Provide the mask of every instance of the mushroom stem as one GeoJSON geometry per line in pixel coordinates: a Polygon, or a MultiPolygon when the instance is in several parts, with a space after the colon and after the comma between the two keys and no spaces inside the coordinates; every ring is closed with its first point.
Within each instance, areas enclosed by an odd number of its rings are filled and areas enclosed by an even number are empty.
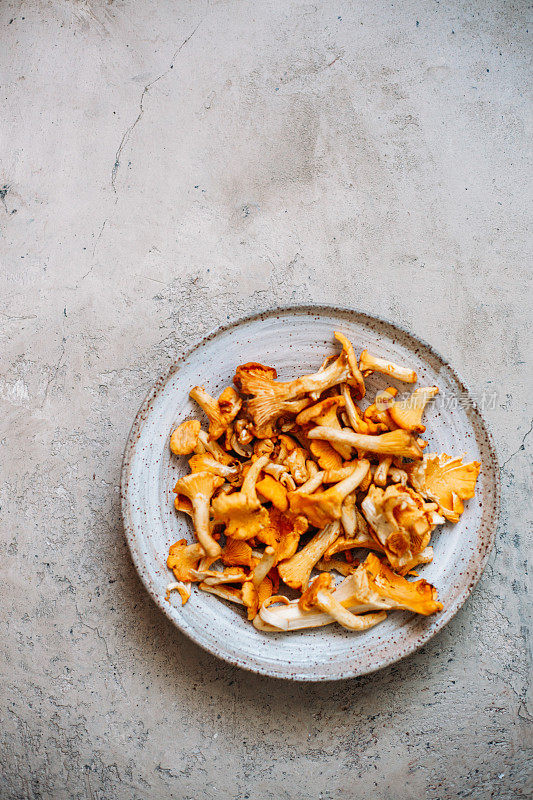
{"type": "MultiPolygon", "coordinates": [[[[267,600],[261,607],[257,616],[266,627],[261,629],[279,632],[326,626],[332,624],[335,620],[330,614],[319,610],[316,607],[304,612],[298,605],[298,600],[289,601],[284,597],[285,603],[281,606],[270,607],[267,600]]],[[[352,611],[356,614],[360,614],[370,611],[374,611],[384,607],[384,603],[379,606],[373,603],[353,603],[352,611]]],[[[337,588],[333,594],[337,594],[337,588]]]]}
{"type": "Polygon", "coordinates": [[[221,546],[213,538],[210,532],[209,515],[209,499],[203,495],[198,495],[191,498],[193,509],[193,521],[197,537],[200,543],[203,547],[207,555],[214,558],[220,555],[221,551],[221,546]]]}
{"type": "Polygon", "coordinates": [[[361,421],[357,413],[355,404],[352,398],[348,385],[345,382],[342,386],[342,392],[345,402],[345,411],[351,426],[355,432],[362,432],[361,427],[361,421]]]}
{"type": "Polygon", "coordinates": [[[415,438],[408,432],[400,429],[377,435],[358,434],[348,429],[337,430],[333,428],[318,426],[308,432],[308,439],[326,440],[330,442],[337,441],[346,443],[371,453],[403,456],[414,459],[422,459],[422,451],[415,438]]]}
{"type": "Polygon", "coordinates": [[[265,632],[276,633],[280,633],[281,631],[280,629],[263,621],[258,613],[254,618],[252,623],[255,628],[260,631],[265,632]]]}
{"type": "Polygon", "coordinates": [[[313,567],[338,537],[340,532],[340,523],[336,520],[317,532],[313,538],[299,551],[288,560],[277,565],[280,576],[285,583],[292,588],[299,588],[307,585],[313,567]]]}
{"type": "Polygon", "coordinates": [[[258,502],[255,487],[258,478],[263,468],[269,461],[269,455],[263,455],[254,462],[248,471],[241,487],[241,492],[249,498],[251,502],[258,502]]]}
{"type": "Polygon", "coordinates": [[[342,526],[347,537],[352,537],[355,535],[357,526],[355,489],[354,491],[346,496],[342,504],[341,511],[341,520],[342,526]]]}
{"type": "Polygon", "coordinates": [[[252,582],[257,589],[259,586],[275,564],[276,556],[276,552],[274,548],[268,545],[265,550],[260,561],[256,566],[252,574],[252,582]]]}
{"type": "Polygon", "coordinates": [[[321,486],[325,474],[324,471],[318,471],[315,475],[308,479],[305,483],[298,487],[297,492],[302,492],[310,494],[312,493],[321,486]]]}
{"type": "Polygon", "coordinates": [[[357,488],[366,475],[370,467],[369,461],[363,459],[356,464],[352,469],[351,474],[334,486],[335,490],[340,496],[345,497],[357,488]]]}
{"type": "Polygon", "coordinates": [[[211,440],[206,432],[201,429],[198,436],[198,442],[194,453],[201,454],[205,451],[209,452],[217,461],[226,465],[233,464],[238,460],[228,455],[217,441],[211,440]]]}
{"type": "Polygon", "coordinates": [[[204,591],[215,595],[219,597],[244,606],[245,604],[241,596],[241,591],[224,585],[211,586],[203,582],[198,584],[199,588],[204,591]]]}
{"type": "Polygon", "coordinates": [[[329,614],[336,621],[346,629],[359,631],[366,630],[385,620],[387,616],[384,611],[363,615],[365,616],[356,615],[344,608],[339,601],[335,599],[329,591],[322,590],[317,593],[317,601],[316,605],[323,611],[329,614]]]}
{"type": "Polygon", "coordinates": [[[363,373],[370,371],[374,371],[389,375],[407,383],[415,383],[417,380],[417,375],[415,371],[406,367],[398,365],[385,359],[372,356],[366,349],[361,352],[359,364],[359,367],[363,373]]]}
{"type": "Polygon", "coordinates": [[[377,468],[374,473],[374,483],[379,486],[383,487],[386,485],[388,472],[392,462],[393,458],[392,456],[386,456],[380,460],[380,462],[377,468]]]}

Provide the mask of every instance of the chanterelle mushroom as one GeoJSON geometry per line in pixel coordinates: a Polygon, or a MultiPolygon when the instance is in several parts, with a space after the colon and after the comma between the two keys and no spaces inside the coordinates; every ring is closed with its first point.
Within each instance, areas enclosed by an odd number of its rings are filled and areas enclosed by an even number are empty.
{"type": "Polygon", "coordinates": [[[338,559],[333,558],[331,559],[327,559],[323,558],[315,564],[315,569],[328,572],[332,570],[337,572],[345,577],[351,574],[356,568],[359,562],[351,563],[338,559]]]}
{"type": "MultiPolygon", "coordinates": [[[[260,625],[254,621],[254,625],[262,630],[273,631],[289,631],[332,624],[335,620],[331,614],[320,610],[315,606],[307,610],[302,610],[297,599],[290,601],[282,596],[272,598],[261,606],[258,617],[262,624],[260,625]],[[284,604],[272,607],[271,603],[279,602],[284,604]]],[[[362,603],[353,598],[354,590],[351,581],[352,574],[340,583],[331,594],[344,608],[349,608],[355,614],[363,614],[369,611],[379,611],[388,609],[393,605],[380,600],[378,603],[362,603]]]]}
{"type": "Polygon", "coordinates": [[[434,613],[442,609],[442,604],[437,599],[436,589],[424,580],[410,582],[394,573],[373,554],[369,554],[365,562],[352,572],[332,591],[329,577],[316,579],[317,583],[311,584],[300,600],[289,600],[282,596],[274,597],[261,606],[256,627],[270,631],[286,631],[327,625],[336,620],[352,629],[358,629],[364,617],[357,616],[358,622],[344,615],[342,609],[348,609],[355,615],[392,610],[409,610],[425,615],[434,613]],[[321,604],[326,610],[319,611],[320,606],[314,603],[320,592],[326,592],[331,597],[321,597],[321,604]],[[283,603],[273,607],[271,603],[283,603]]]}
{"type": "Polygon", "coordinates": [[[226,542],[221,555],[222,562],[228,566],[243,566],[252,567],[253,561],[252,549],[248,543],[242,540],[237,540],[227,537],[226,542]]]}
{"type": "Polygon", "coordinates": [[[393,460],[393,456],[385,456],[380,458],[379,464],[375,471],[373,476],[373,480],[376,485],[381,487],[385,487],[387,483],[388,472],[393,460]]]}
{"type": "Polygon", "coordinates": [[[266,500],[271,502],[277,509],[283,512],[287,511],[289,505],[285,486],[270,475],[267,474],[263,479],[256,484],[256,489],[266,500]]]}
{"type": "MultiPolygon", "coordinates": [[[[306,425],[311,422],[319,426],[341,429],[337,414],[338,409],[344,407],[345,401],[342,396],[328,397],[311,407],[306,409],[297,416],[296,421],[299,425],[306,425]]],[[[343,459],[350,459],[352,448],[348,445],[333,442],[333,446],[343,459]]],[[[321,455],[321,453],[316,453],[316,455],[321,455]]]]}
{"type": "Polygon", "coordinates": [[[480,462],[474,461],[463,465],[461,456],[453,459],[446,454],[426,454],[418,465],[413,464],[406,467],[411,484],[422,495],[438,504],[440,512],[450,521],[457,522],[464,509],[463,500],[474,497],[476,481],[481,467],[480,462]]]}
{"type": "Polygon", "coordinates": [[[198,438],[197,448],[195,450],[196,453],[201,455],[207,453],[211,454],[216,460],[225,465],[234,465],[239,462],[236,458],[225,451],[216,440],[212,440],[205,431],[201,430],[200,431],[198,438]]]}
{"type": "Polygon", "coordinates": [[[412,489],[396,484],[388,487],[384,490],[372,485],[361,505],[363,512],[377,539],[383,546],[392,567],[401,573],[409,569],[415,556],[424,550],[436,525],[445,521],[437,512],[437,504],[427,503],[412,489]]]}
{"type": "Polygon", "coordinates": [[[308,526],[308,522],[306,518],[302,516],[287,515],[274,507],[269,509],[268,513],[269,517],[269,525],[256,534],[258,540],[274,548],[276,556],[275,562],[277,563],[293,556],[297,549],[301,537],[307,530],[308,526]]]}
{"type": "Polygon", "coordinates": [[[182,477],[175,485],[174,492],[179,495],[183,495],[189,498],[192,504],[193,512],[193,523],[198,540],[208,555],[214,557],[220,555],[221,547],[210,534],[209,515],[210,500],[214,493],[224,482],[224,478],[208,472],[199,472],[182,477]]]}
{"type": "Polygon", "coordinates": [[[192,503],[189,498],[183,495],[177,494],[174,500],[174,505],[176,510],[185,513],[191,517],[193,516],[193,510],[192,503]]]}
{"type": "Polygon", "coordinates": [[[299,588],[306,585],[314,565],[320,560],[327,549],[340,534],[340,525],[338,521],[334,521],[323,528],[300,550],[287,560],[278,564],[278,572],[283,581],[292,588],[299,588]]]}
{"type": "Polygon", "coordinates": [[[369,470],[370,464],[367,460],[361,460],[353,469],[351,475],[324,491],[311,494],[296,491],[288,494],[291,509],[292,513],[305,515],[311,524],[317,527],[322,527],[332,521],[341,518],[343,501],[361,482],[369,470]]]}
{"type": "Polygon", "coordinates": [[[345,409],[347,420],[355,432],[362,433],[368,433],[368,429],[366,424],[363,419],[363,415],[360,409],[354,403],[349,386],[346,384],[342,384],[342,393],[345,403],[345,409]]]}
{"type": "Polygon", "coordinates": [[[341,342],[343,349],[339,357],[321,372],[301,377],[289,382],[276,382],[277,371],[258,364],[246,364],[237,368],[234,380],[241,393],[250,397],[246,404],[246,408],[259,432],[265,430],[283,414],[289,411],[294,411],[295,407],[288,407],[287,404],[308,393],[323,391],[335,385],[345,382],[356,387],[361,398],[364,394],[364,380],[359,370],[352,346],[342,334],[336,332],[335,337],[341,342]]]}
{"type": "Polygon", "coordinates": [[[323,557],[327,560],[339,552],[356,549],[366,549],[377,550],[383,552],[384,550],[383,546],[374,538],[370,534],[363,531],[364,532],[358,533],[353,537],[341,536],[328,548],[323,557]]]}
{"type": "Polygon", "coordinates": [[[412,611],[424,615],[429,615],[441,610],[443,606],[437,599],[437,590],[425,580],[408,581],[403,577],[396,574],[374,554],[370,553],[364,563],[349,578],[354,587],[353,598],[360,602],[377,602],[382,601],[389,602],[389,606],[412,611]]]}
{"type": "Polygon", "coordinates": [[[235,481],[239,477],[240,471],[240,463],[235,463],[231,465],[222,464],[209,453],[192,456],[189,460],[189,465],[192,473],[198,472],[207,471],[231,481],[235,481]]]}
{"type": "Polygon", "coordinates": [[[439,391],[437,386],[417,388],[409,397],[403,400],[395,402],[388,407],[388,412],[393,421],[401,428],[418,433],[423,433],[427,427],[421,422],[425,408],[428,403],[439,391]]]}
{"type": "Polygon", "coordinates": [[[168,568],[172,570],[177,580],[188,582],[194,579],[192,576],[197,567],[200,560],[206,554],[201,544],[197,543],[187,545],[186,539],[183,539],[170,546],[167,562],[168,568]]]}
{"type": "Polygon", "coordinates": [[[359,366],[361,371],[365,376],[375,371],[394,377],[404,382],[413,383],[417,382],[417,375],[414,370],[398,365],[385,359],[375,357],[369,354],[367,350],[363,350],[360,356],[359,366]]]}
{"type": "Polygon", "coordinates": [[[211,594],[215,595],[221,598],[242,605],[246,605],[243,599],[242,592],[242,588],[238,589],[224,584],[210,585],[202,581],[199,585],[199,589],[211,594]]]}
{"type": "Polygon", "coordinates": [[[265,600],[272,595],[272,583],[268,577],[264,577],[259,583],[255,583],[251,580],[245,582],[242,586],[241,594],[244,604],[247,608],[248,612],[248,619],[253,620],[256,616],[259,608],[265,600]]]}
{"type": "Polygon", "coordinates": [[[235,539],[248,539],[254,536],[269,523],[269,516],[267,510],[261,504],[257,496],[255,485],[262,470],[269,460],[269,456],[265,455],[257,459],[248,470],[240,491],[232,494],[218,496],[213,500],[212,509],[215,519],[225,523],[227,535],[235,539]]]}
{"type": "Polygon", "coordinates": [[[276,553],[274,547],[267,546],[258,564],[253,569],[251,578],[253,585],[257,588],[267,576],[271,569],[274,565],[276,560],[276,553]]]}
{"type": "Polygon", "coordinates": [[[278,437],[280,447],[280,451],[275,460],[278,464],[282,462],[293,478],[296,484],[300,485],[306,482],[309,476],[307,471],[306,462],[308,454],[301,445],[300,445],[290,436],[283,434],[278,437]]]}
{"type": "Polygon", "coordinates": [[[198,569],[195,575],[197,580],[201,580],[207,585],[211,586],[232,583],[242,583],[248,579],[248,575],[240,568],[233,567],[222,570],[204,570],[198,569]]]}
{"type": "Polygon", "coordinates": [[[189,420],[180,424],[173,432],[170,439],[170,450],[176,455],[187,455],[193,453],[197,445],[199,435],[201,427],[199,420],[189,420]]]}
{"type": "Polygon", "coordinates": [[[355,535],[357,528],[357,515],[355,490],[346,496],[342,504],[341,511],[341,522],[344,532],[348,537],[352,537],[355,535]]]}
{"type": "Polygon", "coordinates": [[[334,595],[331,589],[332,577],[328,572],[318,575],[301,596],[299,605],[302,610],[309,610],[314,606],[328,614],[341,625],[347,629],[360,631],[366,630],[383,621],[386,617],[384,610],[376,613],[357,615],[347,610],[334,595]]]}
{"type": "Polygon", "coordinates": [[[177,591],[180,595],[182,607],[190,599],[191,593],[191,582],[176,581],[178,582],[173,582],[167,585],[166,589],[165,598],[166,601],[169,601],[171,592],[177,591]]]}
{"type": "Polygon", "coordinates": [[[312,454],[317,461],[321,469],[324,470],[339,469],[342,464],[342,458],[341,456],[328,441],[314,440],[310,444],[310,449],[312,454]]]}
{"type": "Polygon", "coordinates": [[[242,400],[236,391],[231,387],[227,387],[219,397],[218,401],[210,395],[203,387],[195,386],[190,391],[190,397],[196,401],[205,412],[209,420],[209,434],[210,438],[216,440],[220,437],[235,418],[242,407],[242,400]]]}
{"type": "Polygon", "coordinates": [[[406,431],[399,429],[378,435],[366,435],[357,433],[349,429],[335,430],[337,429],[318,426],[307,433],[309,438],[349,444],[361,450],[371,453],[386,455],[401,456],[413,459],[418,459],[422,457],[422,451],[417,441],[413,435],[406,431]]]}

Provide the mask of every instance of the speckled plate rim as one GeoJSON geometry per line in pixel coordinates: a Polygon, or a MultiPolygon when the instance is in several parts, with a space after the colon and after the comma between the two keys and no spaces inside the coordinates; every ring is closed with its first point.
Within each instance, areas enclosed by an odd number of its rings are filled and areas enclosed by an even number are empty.
{"type": "Polygon", "coordinates": [[[475,568],[468,583],[449,606],[440,613],[435,623],[407,645],[404,651],[381,660],[375,667],[360,669],[354,667],[335,674],[320,674],[313,676],[291,672],[285,675],[227,652],[212,643],[207,644],[182,621],[178,621],[170,612],[170,608],[142,566],[135,547],[135,533],[127,487],[139,434],[147,418],[153,401],[171,377],[194,352],[218,336],[244,324],[282,314],[293,313],[356,315],[364,324],[378,323],[407,338],[414,345],[423,347],[447,368],[465,395],[472,398],[472,393],[459,373],[431,344],[402,326],[383,317],[347,307],[307,303],[303,304],[290,304],[238,317],[224,324],[214,328],[199,341],[187,349],[155,383],[147,394],[132,424],[123,455],[120,486],[121,511],[125,536],[134,565],[141,580],[154,602],[178,629],[206,651],[233,665],[254,673],[278,679],[306,682],[317,682],[348,679],[370,674],[392,665],[414,653],[440,632],[453,618],[462,607],[480,580],[493,547],[499,520],[500,497],[499,465],[491,431],[476,404],[472,402],[472,413],[476,416],[488,447],[490,466],[494,479],[490,525],[486,533],[486,545],[475,564],[475,568]]]}

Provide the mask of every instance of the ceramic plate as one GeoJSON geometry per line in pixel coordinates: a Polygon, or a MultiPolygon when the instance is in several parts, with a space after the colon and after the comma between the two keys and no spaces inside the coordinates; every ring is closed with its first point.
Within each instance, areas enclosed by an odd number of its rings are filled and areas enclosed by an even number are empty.
{"type": "MultiPolygon", "coordinates": [[[[388,322],[350,310],[327,307],[293,307],[251,316],[220,328],[180,358],[167,375],[156,382],[135,419],[125,451],[122,475],[122,508],[126,536],[136,568],[152,598],[177,627],[198,644],[222,659],[251,671],[280,678],[307,681],[330,680],[353,677],[377,670],[410,654],[434,636],[458,611],[479,579],[493,543],[498,511],[498,468],[490,436],[468,390],[452,367],[430,346],[388,322]],[[482,461],[475,499],[468,501],[459,522],[438,527],[432,538],[435,554],[433,563],[419,568],[420,575],[436,586],[445,610],[429,618],[405,612],[391,612],[385,622],[364,633],[351,633],[337,625],[291,633],[273,634],[259,632],[246,620],[241,608],[194,588],[189,602],[182,608],[177,593],[165,602],[165,587],[174,578],[165,563],[170,544],[182,538],[194,541],[188,519],[174,511],[172,487],[187,468],[186,460],[171,456],[168,439],[173,428],[185,419],[203,416],[187,395],[191,387],[200,383],[214,396],[231,383],[236,366],[252,360],[276,367],[280,381],[317,370],[325,356],[339,351],[332,334],[335,330],[343,331],[358,352],[367,347],[371,353],[417,369],[420,385],[438,385],[441,390],[436,402],[428,407],[424,418],[431,450],[482,461]]],[[[375,374],[366,380],[368,397],[391,383],[391,379],[375,374]]]]}

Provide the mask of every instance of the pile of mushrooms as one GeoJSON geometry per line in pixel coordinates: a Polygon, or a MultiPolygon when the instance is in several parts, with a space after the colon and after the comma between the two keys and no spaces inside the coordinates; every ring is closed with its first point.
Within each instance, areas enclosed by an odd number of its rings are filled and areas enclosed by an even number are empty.
{"type": "Polygon", "coordinates": [[[404,396],[394,384],[378,392],[369,404],[364,379],[376,371],[399,383],[416,384],[417,372],[363,351],[358,360],[351,344],[342,333],[334,333],[342,348],[337,357],[328,357],[316,373],[281,383],[274,368],[257,363],[239,365],[231,385],[217,399],[197,385],[189,394],[208,418],[207,432],[196,418],[182,422],[170,435],[170,449],[175,456],[187,456],[190,473],[180,478],[174,487],[176,511],[190,516],[196,541],[180,540],[170,546],[167,564],[176,578],[167,588],[167,600],[177,590],[184,605],[190,597],[193,582],[202,590],[244,607],[257,630],[281,632],[336,623],[352,631],[367,630],[385,619],[388,612],[399,608],[428,616],[442,609],[436,589],[423,579],[409,580],[417,566],[432,561],[431,535],[438,524],[458,521],[466,499],[473,498],[480,462],[465,463],[444,453],[425,453],[423,410],[439,390],[436,386],[418,388],[404,396]]]}

